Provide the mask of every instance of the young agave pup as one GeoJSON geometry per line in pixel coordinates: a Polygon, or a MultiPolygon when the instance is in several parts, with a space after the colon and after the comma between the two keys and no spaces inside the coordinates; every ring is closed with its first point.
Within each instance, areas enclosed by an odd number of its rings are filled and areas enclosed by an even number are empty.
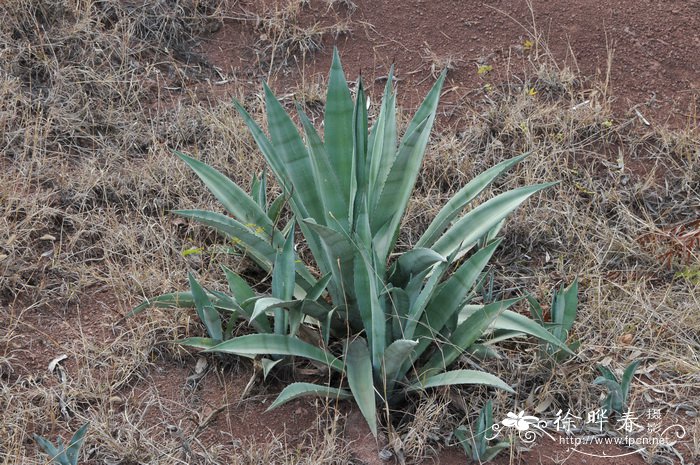
{"type": "Polygon", "coordinates": [[[369,131],[365,90],[359,79],[354,102],[337,54],[334,50],[325,109],[323,140],[301,108],[296,106],[303,136],[267,85],[263,85],[268,118],[269,138],[240,103],[234,102],[284,193],[268,203],[264,177],[256,178],[251,196],[227,177],[198,160],[178,153],[230,214],[196,210],[174,212],[215,228],[272,276],[271,295],[258,295],[239,275],[224,267],[231,294],[206,289],[190,274],[190,291],[159,296],[143,303],[132,314],[150,305],[194,307],[208,330],[208,337],[184,339],[179,343],[214,352],[261,358],[265,373],[285,357],[307,358],[340,374],[341,386],[298,383],[288,385],[271,405],[271,409],[302,395],[353,398],[376,436],[378,406],[394,406],[413,391],[454,384],[482,384],[513,391],[506,383],[490,373],[463,369],[447,370],[462,353],[488,341],[490,335],[498,331],[499,340],[528,333],[568,352],[568,347],[538,324],[508,309],[520,298],[470,305],[474,289],[501,239],[496,238],[506,216],[530,196],[552,184],[542,184],[512,189],[467,210],[470,203],[497,177],[527,156],[523,155],[502,162],[474,178],[447,202],[411,250],[395,250],[401,221],[417,177],[432,128],[445,73],[441,74],[399,140],[396,122],[396,99],[391,69],[378,117],[369,131]],[[295,231],[298,226],[313,256],[315,268],[299,261],[294,251],[295,231]],[[282,231],[277,228],[280,210],[286,201],[293,216],[282,231]],[[232,338],[232,331],[242,318],[257,332],[232,338]]]}

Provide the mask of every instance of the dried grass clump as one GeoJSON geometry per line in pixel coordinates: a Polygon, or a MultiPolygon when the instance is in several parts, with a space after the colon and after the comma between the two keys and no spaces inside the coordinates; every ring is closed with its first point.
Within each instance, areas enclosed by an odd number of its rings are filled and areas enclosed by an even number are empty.
{"type": "Polygon", "coordinates": [[[538,66],[534,71],[484,95],[484,101],[463,113],[461,120],[434,140],[402,240],[411,245],[430,219],[457,189],[479,172],[510,156],[527,151],[532,153],[511,176],[489,188],[492,195],[514,185],[560,180],[560,184],[518,210],[504,228],[505,240],[495,257],[492,298],[496,299],[531,291],[543,302],[548,302],[554,287],[579,277],[581,289],[579,310],[573,336],[583,342],[581,356],[553,369],[546,363],[530,363],[537,346],[523,352],[504,350],[504,359],[491,363],[490,372],[498,372],[522,391],[511,411],[549,402],[549,409],[568,408],[584,411],[597,406],[600,391],[590,386],[596,375],[596,362],[622,368],[637,358],[643,360],[639,372],[653,380],[635,388],[643,409],[644,394],[675,393],[664,397],[671,412],[680,403],[669,400],[698,398],[697,380],[700,325],[700,282],[694,273],[700,262],[697,220],[700,201],[700,134],[691,130],[648,129],[632,114],[627,120],[615,120],[601,90],[585,88],[566,71],[538,66]]]}

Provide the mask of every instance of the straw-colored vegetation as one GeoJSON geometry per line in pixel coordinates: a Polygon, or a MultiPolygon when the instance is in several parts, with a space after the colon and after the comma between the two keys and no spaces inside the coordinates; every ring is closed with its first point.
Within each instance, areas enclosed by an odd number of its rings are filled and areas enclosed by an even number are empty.
{"type": "MultiPolygon", "coordinates": [[[[188,90],[191,84],[223,79],[194,46],[197,39],[217,29],[225,17],[274,39],[259,43],[258,75],[269,77],[291,65],[290,56],[331,52],[315,48],[352,29],[352,2],[329,2],[323,9],[338,10],[351,24],[285,33],[285,23],[304,28],[308,23],[286,15],[273,24],[274,10],[242,11],[233,2],[184,0],[152,2],[52,0],[8,0],[0,5],[0,409],[0,464],[47,464],[32,435],[70,438],[81,425],[91,422],[81,453],[85,463],[348,463],[352,453],[342,438],[346,411],[321,402],[295,405],[286,414],[309,411],[308,435],[284,434],[284,427],[267,436],[266,424],[254,423],[256,409],[264,411],[283,385],[259,382],[249,362],[232,357],[205,357],[168,343],[173,339],[206,334],[191,310],[155,309],[129,320],[121,318],[143,298],[186,288],[188,270],[210,289],[225,290],[219,267],[223,264],[242,275],[259,292],[269,290],[269,279],[244,258],[223,252],[224,240],[209,230],[168,214],[169,210],[220,208],[172,150],[191,153],[246,187],[264,164],[243,121],[228,100],[205,102],[188,90]],[[243,421],[261,429],[264,448],[251,436],[240,440],[236,424],[243,421]],[[47,362],[65,354],[50,374],[47,362]]],[[[395,428],[384,429],[389,450],[408,462],[415,462],[453,440],[452,432],[459,424],[472,424],[487,399],[493,399],[494,416],[546,404],[583,411],[599,404],[606,392],[593,384],[600,363],[620,374],[632,361],[640,360],[628,401],[640,408],[663,408],[700,434],[697,416],[700,379],[700,273],[698,208],[700,204],[700,140],[696,131],[652,128],[637,124],[637,117],[611,114],[609,93],[594,82],[583,89],[578,78],[543,54],[507,84],[487,88],[479,101],[450,109],[450,124],[441,123],[442,108],[398,238],[399,251],[412,248],[445,202],[465,183],[499,162],[528,151],[533,153],[484,193],[485,200],[514,187],[561,180],[519,208],[502,229],[504,240],[492,260],[489,298],[506,298],[528,292],[547,303],[557,285],[579,279],[579,308],[572,335],[581,342],[580,354],[553,368],[534,339],[499,345],[501,359],[485,361],[463,356],[456,367],[489,371],[517,389],[516,397],[484,388],[440,391],[394,414],[395,428]]],[[[231,88],[257,121],[262,121],[262,103],[243,81],[231,88]]],[[[326,84],[308,80],[296,94],[318,110],[326,84]]],[[[677,444],[674,451],[689,457],[700,452],[692,441],[677,444]]],[[[649,456],[676,457],[673,449],[649,449],[649,456]]],[[[298,1],[300,8],[284,14],[307,15],[310,6],[298,1]]],[[[415,108],[398,117],[401,128],[415,108]]],[[[377,97],[370,108],[370,119],[378,111],[377,97]]]]}

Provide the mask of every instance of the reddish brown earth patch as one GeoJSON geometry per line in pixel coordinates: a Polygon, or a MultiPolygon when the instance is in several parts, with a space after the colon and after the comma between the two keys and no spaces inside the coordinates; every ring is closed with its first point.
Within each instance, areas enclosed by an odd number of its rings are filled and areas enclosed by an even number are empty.
{"type": "MultiPolygon", "coordinates": [[[[482,97],[480,90],[486,83],[494,85],[535,72],[531,64],[549,52],[559,66],[566,66],[581,76],[609,84],[599,91],[614,96],[614,108],[619,117],[637,115],[629,109],[636,107],[651,124],[669,123],[677,127],[697,126],[696,108],[700,87],[700,0],[602,2],[591,0],[575,2],[534,0],[531,11],[526,1],[437,1],[411,0],[400,2],[357,0],[357,10],[350,12],[343,6],[329,8],[325,2],[313,1],[301,11],[299,24],[308,26],[316,23],[327,26],[349,17],[352,33],[335,38],[329,33],[323,39],[324,51],[288,60],[292,65],[271,74],[280,82],[280,90],[299,85],[302,80],[311,81],[316,74],[327,75],[333,44],[338,46],[348,78],[353,80],[360,72],[368,83],[387,74],[389,64],[395,63],[405,105],[416,105],[447,59],[453,64],[445,87],[444,104],[463,104],[482,97]],[[478,69],[482,64],[494,67],[491,72],[479,75],[478,69]],[[610,56],[609,81],[606,76],[610,56]]],[[[250,22],[228,20],[221,31],[203,45],[203,51],[212,64],[252,84],[269,73],[254,70],[250,65],[261,63],[253,51],[260,34],[250,22]]],[[[279,5],[285,2],[242,1],[237,4],[230,16],[239,19],[242,11],[262,11],[265,5],[279,5]]],[[[217,93],[226,94],[225,85],[217,93]]]]}

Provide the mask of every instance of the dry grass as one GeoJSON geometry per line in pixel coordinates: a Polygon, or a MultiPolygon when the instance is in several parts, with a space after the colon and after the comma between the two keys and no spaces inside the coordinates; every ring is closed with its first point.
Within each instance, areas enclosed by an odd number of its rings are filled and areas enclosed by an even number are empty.
{"type": "MultiPolygon", "coordinates": [[[[191,49],[199,34],[215,29],[222,17],[222,2],[182,0],[137,4],[119,1],[13,0],[0,6],[0,153],[0,412],[0,463],[47,463],[30,439],[32,433],[67,436],[85,421],[92,421],[84,454],[90,463],[348,463],[350,455],[339,440],[341,420],[321,416],[320,431],[312,430],[306,440],[294,445],[278,434],[262,447],[254,442],[216,441],[189,419],[201,416],[201,400],[187,382],[197,360],[165,342],[202,331],[187,312],[152,311],[137,321],[119,322],[121,316],[140,298],[185,287],[185,272],[192,268],[214,287],[221,262],[237,268],[256,282],[262,278],[249,270],[244,259],[218,252],[219,239],[209,231],[171,217],[167,211],[178,208],[219,208],[171,153],[172,148],[194,153],[245,186],[263,164],[249,135],[229,104],[204,105],[187,94],[167,90],[209,78],[213,69],[191,49]],[[57,373],[47,373],[46,362],[63,353],[69,356],[57,373]],[[204,246],[203,253],[183,256],[182,250],[204,246]]],[[[452,427],[474,417],[487,395],[493,397],[497,418],[514,409],[531,409],[544,402],[581,412],[597,404],[600,391],[590,386],[598,362],[618,370],[634,359],[643,359],[633,393],[635,405],[697,411],[700,362],[698,211],[700,204],[700,141],[697,132],[645,128],[634,116],[619,120],[611,115],[606,85],[583,88],[575,72],[554,65],[540,40],[535,40],[539,56],[531,69],[482,94],[480,101],[444,109],[453,119],[434,136],[403,231],[402,244],[410,245],[449,196],[474,175],[508,157],[529,150],[533,155],[487,194],[517,185],[554,180],[563,181],[518,210],[504,229],[505,241],[494,263],[494,293],[505,296],[528,290],[546,302],[552,288],[577,276],[581,281],[579,320],[573,329],[583,344],[580,356],[552,370],[531,342],[503,346],[503,359],[482,364],[519,388],[517,397],[480,390],[453,391],[421,400],[391,438],[396,454],[413,463],[445,444],[452,427]]],[[[317,48],[323,35],[338,31],[304,23],[299,15],[306,2],[288,2],[276,9],[246,14],[244,23],[268,36],[257,47],[267,71],[317,48]]],[[[308,82],[294,93],[315,115],[323,102],[322,82],[308,82]]],[[[253,114],[261,113],[260,99],[236,90],[253,114]]],[[[209,389],[229,386],[211,371],[204,380],[209,389]]],[[[236,373],[226,360],[211,363],[229,377],[236,373]]],[[[350,11],[354,3],[331,1],[328,7],[350,11]]],[[[479,362],[463,359],[466,367],[479,362]]]]}
{"type": "MultiPolygon", "coordinates": [[[[271,2],[254,2],[252,6],[241,6],[242,11],[236,15],[234,19],[251,25],[257,35],[257,42],[253,48],[257,58],[258,67],[268,71],[268,78],[274,72],[288,66],[302,66],[304,62],[309,56],[323,48],[323,40],[325,36],[333,36],[336,40],[340,36],[350,34],[352,30],[349,18],[337,16],[329,25],[316,20],[310,21],[304,12],[310,9],[310,0],[284,0],[271,2]]],[[[332,11],[334,4],[344,4],[347,11],[351,13],[354,9],[352,2],[340,2],[334,1],[329,3],[328,12],[332,11]]]]}

